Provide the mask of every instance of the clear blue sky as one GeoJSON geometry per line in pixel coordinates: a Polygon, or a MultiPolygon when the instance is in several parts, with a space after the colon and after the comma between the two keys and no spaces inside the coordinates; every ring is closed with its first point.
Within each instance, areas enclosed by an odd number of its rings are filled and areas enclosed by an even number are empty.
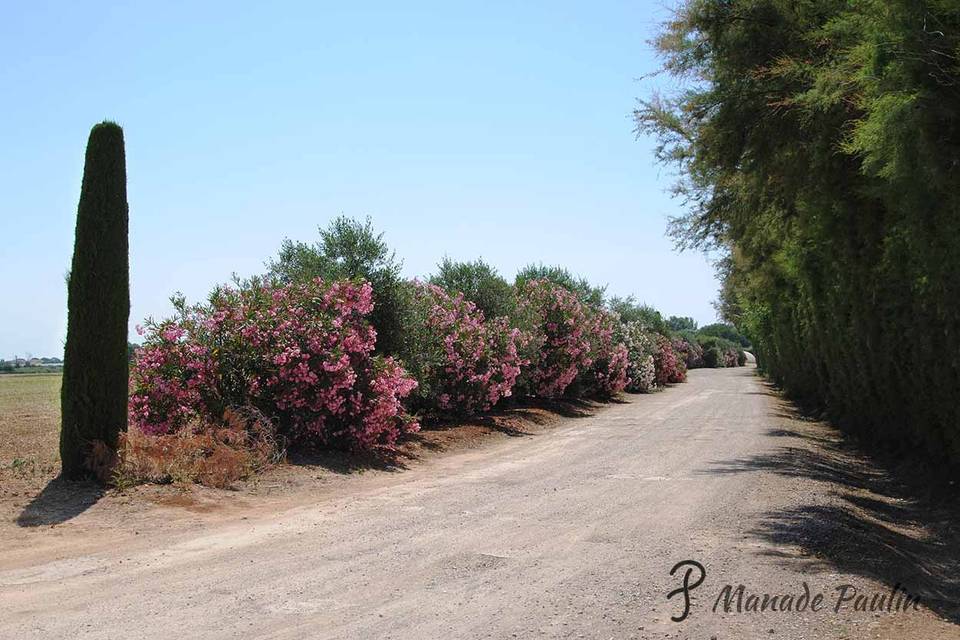
{"type": "Polygon", "coordinates": [[[673,177],[653,163],[650,140],[634,140],[629,113],[651,84],[637,79],[657,66],[648,41],[666,12],[662,2],[413,3],[235,2],[92,3],[35,1],[7,4],[0,27],[1,86],[0,223],[0,355],[60,356],[65,335],[65,274],[69,264],[86,137],[92,124],[111,118],[125,127],[129,179],[132,327],[147,315],[166,316],[170,294],[178,290],[197,301],[216,283],[259,272],[285,237],[309,241],[335,215],[371,216],[412,275],[428,275],[444,254],[459,259],[485,258],[510,278],[526,262],[559,263],[620,295],[633,294],[668,314],[691,315],[702,323],[711,322],[717,285],[707,259],[696,253],[677,254],[664,234],[666,218],[680,207],[665,192],[673,177]]]}

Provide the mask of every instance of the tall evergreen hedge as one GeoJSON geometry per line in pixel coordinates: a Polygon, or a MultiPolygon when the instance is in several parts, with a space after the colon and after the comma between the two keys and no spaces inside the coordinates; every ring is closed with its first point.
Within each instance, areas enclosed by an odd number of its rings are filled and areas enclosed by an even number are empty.
{"type": "Polygon", "coordinates": [[[74,480],[92,475],[88,459],[95,443],[100,442],[115,450],[119,433],[127,426],[128,369],[127,338],[129,307],[128,240],[128,215],[124,142],[122,128],[110,121],[93,126],[87,145],[84,172],[77,216],[74,251],[68,286],[68,323],[61,397],[62,423],[60,445],[63,475],[74,480]]]}
{"type": "Polygon", "coordinates": [[[683,245],[723,249],[721,310],[753,340],[760,367],[796,399],[873,442],[911,453],[925,452],[930,463],[949,461],[960,474],[960,103],[960,4],[953,0],[807,0],[684,0],[658,40],[668,73],[692,80],[680,94],[651,98],[637,111],[638,129],[659,135],[661,159],[678,163],[683,175],[677,189],[690,208],[672,229],[683,245]]]}

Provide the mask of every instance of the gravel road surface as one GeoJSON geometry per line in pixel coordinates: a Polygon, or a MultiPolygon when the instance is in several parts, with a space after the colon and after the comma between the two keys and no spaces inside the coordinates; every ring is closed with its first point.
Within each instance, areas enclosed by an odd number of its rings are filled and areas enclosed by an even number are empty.
{"type": "Polygon", "coordinates": [[[506,438],[474,450],[438,457],[401,473],[352,477],[342,492],[273,512],[260,511],[186,531],[145,532],[137,545],[121,538],[115,546],[35,558],[20,554],[8,563],[0,552],[0,638],[185,638],[367,639],[507,638],[960,638],[955,523],[946,516],[918,515],[922,505],[825,426],[799,418],[748,368],[692,371],[689,382],[657,394],[629,397],[590,416],[566,418],[558,427],[527,437],[506,438]],[[751,594],[792,595],[790,611],[737,611],[734,590],[729,614],[715,604],[726,585],[744,585],[744,606],[751,594]],[[906,591],[922,600],[917,609],[857,611],[854,595],[887,596],[899,581],[897,596],[906,591]],[[684,593],[667,598],[689,571],[691,588],[689,614],[681,623],[670,620],[684,612],[684,593]],[[807,584],[811,600],[822,593],[819,610],[797,611],[807,584]],[[835,611],[843,584],[850,599],[835,611]]]}

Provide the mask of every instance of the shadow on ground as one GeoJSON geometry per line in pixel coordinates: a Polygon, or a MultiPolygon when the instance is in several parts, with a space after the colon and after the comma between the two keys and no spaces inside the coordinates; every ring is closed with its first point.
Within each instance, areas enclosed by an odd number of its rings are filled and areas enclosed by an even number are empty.
{"type": "Polygon", "coordinates": [[[578,399],[522,399],[509,406],[498,408],[486,414],[455,418],[424,419],[422,426],[422,432],[440,432],[466,427],[479,427],[514,437],[532,436],[537,435],[528,428],[532,425],[542,426],[558,418],[584,418],[592,416],[601,403],[594,401],[578,399]]]}
{"type": "MultiPolygon", "coordinates": [[[[551,399],[528,398],[520,401],[513,407],[504,409],[502,413],[511,414],[520,414],[526,417],[530,415],[532,410],[541,410],[567,418],[584,418],[592,416],[595,412],[604,402],[590,400],[569,398],[551,399]]],[[[609,400],[605,403],[619,403],[623,401],[617,400],[609,400]]],[[[499,412],[495,412],[491,415],[496,416],[499,412]]]]}
{"type": "MultiPolygon", "coordinates": [[[[369,452],[361,453],[323,449],[290,448],[287,455],[287,462],[294,465],[320,468],[340,474],[350,474],[367,470],[398,471],[407,469],[421,457],[424,451],[439,452],[482,438],[485,434],[498,433],[511,437],[533,437],[537,435],[533,427],[543,426],[560,418],[583,418],[592,416],[602,403],[589,400],[565,399],[518,399],[513,404],[482,415],[447,418],[422,418],[421,431],[406,435],[395,447],[385,447],[369,452]]],[[[624,402],[618,399],[607,402],[624,402]]]]}
{"type": "Polygon", "coordinates": [[[17,526],[28,527],[49,526],[63,523],[79,515],[94,505],[104,494],[104,487],[94,482],[75,482],[57,478],[48,483],[41,492],[26,505],[16,520],[17,526]]]}
{"type": "Polygon", "coordinates": [[[955,624],[960,624],[960,512],[955,485],[932,475],[931,471],[869,454],[825,424],[799,417],[791,406],[780,400],[772,416],[777,426],[766,433],[782,444],[771,452],[747,458],[717,462],[701,473],[720,474],[763,472],[818,481],[828,486],[829,499],[808,500],[806,504],[767,513],[751,535],[774,544],[779,550],[767,553],[790,565],[799,563],[816,570],[836,570],[873,579],[892,587],[897,584],[920,597],[923,604],[955,624]]]}
{"type": "Polygon", "coordinates": [[[345,451],[296,448],[287,452],[286,461],[290,465],[309,467],[316,467],[339,474],[345,475],[367,470],[396,471],[407,469],[410,463],[414,462],[418,456],[402,449],[383,449],[365,453],[353,453],[345,451]]]}

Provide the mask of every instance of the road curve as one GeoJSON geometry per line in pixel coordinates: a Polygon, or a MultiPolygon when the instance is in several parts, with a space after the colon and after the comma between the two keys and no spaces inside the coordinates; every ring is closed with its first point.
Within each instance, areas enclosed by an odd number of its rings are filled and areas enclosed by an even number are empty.
{"type": "MultiPolygon", "coordinates": [[[[632,396],[589,417],[567,419],[559,428],[436,459],[381,483],[358,483],[356,490],[265,518],[230,522],[136,548],[125,547],[11,569],[0,564],[0,638],[386,638],[409,639],[450,638],[957,638],[956,583],[944,584],[932,549],[923,548],[935,532],[875,518],[867,503],[903,500],[868,483],[881,472],[841,451],[829,429],[794,417],[749,368],[691,371],[690,382],[653,395],[632,396]],[[714,612],[714,604],[724,585],[744,585],[746,592],[803,595],[805,581],[812,594],[824,593],[820,611],[714,612]],[[923,598],[924,606],[904,612],[834,610],[839,585],[849,584],[861,594],[890,592],[896,579],[923,598]],[[684,610],[683,593],[668,599],[687,567],[670,576],[671,567],[682,560],[696,560],[707,572],[682,623],[670,620],[684,610]]],[[[700,571],[689,564],[693,583],[700,571]]]]}

